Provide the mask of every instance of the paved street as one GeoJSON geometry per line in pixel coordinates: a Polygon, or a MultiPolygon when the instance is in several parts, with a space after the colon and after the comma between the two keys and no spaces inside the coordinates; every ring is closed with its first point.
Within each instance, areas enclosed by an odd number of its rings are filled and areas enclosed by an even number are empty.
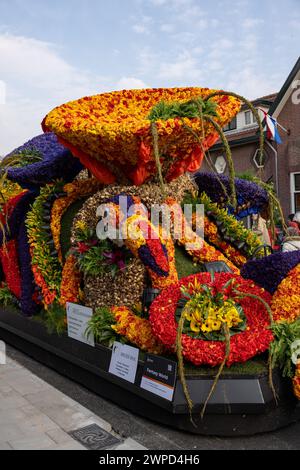
{"type": "MultiPolygon", "coordinates": [[[[94,424],[98,424],[103,429],[110,433],[112,432],[111,424],[98,416],[87,408],[52,386],[19,363],[14,359],[7,357],[6,365],[0,365],[0,450],[52,450],[86,450],[83,446],[71,437],[68,432],[94,424]]],[[[123,450],[141,449],[145,448],[131,439],[122,439],[120,444],[113,448],[123,450]]],[[[10,349],[11,356],[25,360],[25,357],[10,349]]],[[[31,361],[32,366],[38,365],[31,361]]],[[[115,432],[115,437],[119,437],[115,432]]]]}
{"type": "Polygon", "coordinates": [[[94,423],[123,440],[115,449],[123,449],[202,450],[233,449],[286,449],[293,450],[300,449],[300,423],[270,434],[244,438],[228,438],[206,437],[191,435],[161,426],[143,419],[107,401],[51,370],[12,348],[8,347],[8,358],[6,366],[0,366],[0,449],[85,449],[67,433],[94,423]]]}

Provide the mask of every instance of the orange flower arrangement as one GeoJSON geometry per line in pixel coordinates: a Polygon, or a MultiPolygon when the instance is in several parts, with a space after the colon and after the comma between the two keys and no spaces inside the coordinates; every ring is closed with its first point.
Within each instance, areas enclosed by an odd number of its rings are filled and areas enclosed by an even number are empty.
{"type": "Polygon", "coordinates": [[[112,329],[122,336],[126,337],[131,343],[136,345],[142,350],[155,354],[160,354],[163,352],[164,348],[159,341],[154,338],[149,320],[136,316],[126,307],[113,307],[112,312],[118,324],[112,325],[112,329]]]}
{"type": "Polygon", "coordinates": [[[65,306],[67,301],[68,302],[76,303],[80,301],[82,297],[82,293],[80,289],[81,277],[80,272],[77,267],[77,261],[74,255],[70,254],[67,258],[63,268],[62,275],[62,280],[60,290],[60,299],[59,301],[60,305],[65,306]]]}
{"type": "Polygon", "coordinates": [[[37,285],[41,288],[43,299],[44,304],[47,309],[47,306],[51,305],[57,297],[57,291],[50,288],[46,282],[42,274],[39,269],[38,265],[34,264],[32,264],[32,269],[34,276],[35,281],[37,285]]]}
{"type": "MultiPolygon", "coordinates": [[[[205,236],[214,246],[218,247],[223,254],[238,267],[242,267],[246,262],[247,258],[241,254],[238,250],[229,244],[220,237],[217,227],[215,223],[209,220],[209,218],[205,216],[204,221],[204,230],[205,236]]],[[[197,214],[193,214],[193,217],[197,214]]]]}
{"type": "MultiPolygon", "coordinates": [[[[97,178],[106,183],[112,183],[115,179],[115,174],[121,171],[125,175],[130,177],[135,184],[141,184],[150,176],[156,174],[156,170],[153,146],[153,139],[149,115],[152,109],[160,102],[170,103],[175,102],[184,103],[197,98],[205,98],[213,91],[206,88],[191,88],[165,88],[138,90],[126,90],[102,94],[84,98],[67,103],[51,111],[45,118],[43,122],[43,131],[52,131],[58,136],[60,141],[66,145],[97,178]]],[[[215,143],[218,139],[218,135],[210,122],[196,118],[181,118],[157,119],[157,128],[160,147],[174,165],[170,167],[167,177],[167,181],[177,177],[185,171],[196,171],[200,166],[203,156],[202,146],[206,149],[215,143]],[[196,140],[194,136],[186,130],[186,124],[198,134],[201,128],[202,147],[196,140]]],[[[240,109],[240,101],[236,98],[229,96],[218,96],[211,99],[217,104],[215,121],[222,127],[232,119],[240,109]]]]}
{"type": "Polygon", "coordinates": [[[181,207],[175,200],[169,198],[165,201],[171,207],[171,216],[174,224],[175,219],[178,221],[182,220],[182,226],[180,231],[182,235],[176,240],[180,245],[184,246],[188,254],[192,257],[195,262],[201,262],[224,261],[235,274],[239,274],[239,270],[236,265],[227,258],[219,251],[210,245],[204,240],[199,237],[192,229],[184,217],[184,215],[181,207]],[[189,244],[193,244],[193,249],[189,248],[189,244]]]}
{"type": "Polygon", "coordinates": [[[300,399],[300,363],[298,363],[296,367],[296,373],[293,379],[292,378],[293,386],[293,390],[294,394],[299,401],[300,399]]]}
{"type": "Polygon", "coordinates": [[[300,292],[299,288],[300,284],[300,264],[299,264],[290,271],[287,277],[282,280],[272,298],[271,307],[273,315],[274,321],[280,322],[283,321],[292,322],[296,320],[300,315],[300,292]]]}

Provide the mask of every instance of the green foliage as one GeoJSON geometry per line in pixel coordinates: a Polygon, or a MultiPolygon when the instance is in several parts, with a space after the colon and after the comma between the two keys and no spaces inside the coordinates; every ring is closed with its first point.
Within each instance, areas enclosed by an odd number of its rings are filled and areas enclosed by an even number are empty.
{"type": "Polygon", "coordinates": [[[43,320],[46,326],[49,333],[50,334],[56,333],[60,336],[65,332],[67,328],[66,321],[66,309],[57,303],[53,303],[43,315],[43,320]]]}
{"type": "Polygon", "coordinates": [[[299,319],[292,323],[283,322],[279,323],[275,323],[272,325],[272,329],[274,336],[274,340],[270,346],[270,353],[272,369],[277,366],[282,370],[283,376],[293,377],[294,373],[294,366],[291,360],[292,353],[291,352],[291,345],[295,340],[300,339],[300,319],[299,319]]]}
{"type": "Polygon", "coordinates": [[[55,195],[62,191],[64,184],[62,181],[57,181],[53,184],[47,185],[41,189],[40,194],[35,200],[30,211],[27,213],[26,224],[31,247],[33,248],[32,253],[32,264],[37,265],[43,277],[49,288],[59,292],[61,280],[61,265],[56,254],[53,254],[54,247],[50,223],[45,221],[45,216],[49,216],[51,212],[51,208],[46,208],[45,204],[50,202],[55,195]]]}
{"type": "Polygon", "coordinates": [[[161,101],[156,104],[152,109],[148,117],[149,121],[166,120],[173,118],[201,118],[202,114],[208,114],[212,116],[217,116],[216,110],[217,108],[217,103],[213,101],[209,100],[205,102],[200,98],[196,98],[185,102],[169,102],[161,101]]]}
{"type": "Polygon", "coordinates": [[[24,149],[23,151],[16,154],[11,155],[2,160],[0,167],[9,167],[7,166],[14,167],[22,167],[38,162],[42,160],[42,156],[39,151],[35,150],[37,149],[31,148],[33,149],[24,149]]]}
{"type": "Polygon", "coordinates": [[[6,285],[4,287],[0,288],[0,304],[4,306],[5,307],[16,304],[16,299],[15,297],[6,285]]]}
{"type": "Polygon", "coordinates": [[[108,243],[109,242],[103,241],[100,246],[94,246],[84,253],[79,256],[78,261],[80,271],[84,272],[86,275],[97,276],[107,272],[107,264],[105,264],[105,259],[103,255],[104,252],[110,251],[108,243]]]}
{"type": "Polygon", "coordinates": [[[108,307],[104,307],[100,308],[97,308],[93,316],[89,322],[87,329],[85,333],[88,338],[93,334],[96,342],[108,347],[112,347],[113,343],[116,341],[125,342],[124,338],[120,337],[112,328],[112,327],[116,322],[114,317],[111,311],[108,307]]]}

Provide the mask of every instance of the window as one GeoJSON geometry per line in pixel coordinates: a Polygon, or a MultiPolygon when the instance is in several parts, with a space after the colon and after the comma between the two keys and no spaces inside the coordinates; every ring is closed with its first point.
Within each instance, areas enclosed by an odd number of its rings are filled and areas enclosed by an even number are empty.
{"type": "Polygon", "coordinates": [[[244,115],[245,117],[245,125],[250,125],[252,120],[251,119],[251,113],[252,115],[251,111],[247,110],[249,111],[245,111],[244,115]]]}
{"type": "Polygon", "coordinates": [[[237,129],[237,118],[235,117],[230,123],[225,126],[223,130],[224,130],[224,132],[237,129]]]}
{"type": "Polygon", "coordinates": [[[261,149],[257,149],[253,157],[253,161],[255,165],[258,169],[264,168],[265,165],[267,160],[267,155],[264,153],[261,159],[260,150],[261,149]]]}
{"type": "Polygon", "coordinates": [[[292,173],[291,176],[291,184],[292,208],[292,212],[294,213],[300,211],[300,173],[292,173]]]}

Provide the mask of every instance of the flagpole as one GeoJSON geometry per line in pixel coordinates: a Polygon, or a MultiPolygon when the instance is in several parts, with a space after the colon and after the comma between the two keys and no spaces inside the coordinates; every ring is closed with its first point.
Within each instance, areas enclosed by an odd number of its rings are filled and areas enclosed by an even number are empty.
{"type": "Polygon", "coordinates": [[[279,188],[278,171],[278,154],[277,150],[271,145],[271,143],[267,140],[265,141],[270,148],[273,152],[275,157],[275,186],[277,197],[279,197],[279,188]]]}
{"type": "MultiPolygon", "coordinates": [[[[288,130],[280,124],[277,120],[278,119],[273,118],[274,119],[275,119],[277,126],[278,126],[283,130],[289,135],[290,135],[290,130],[288,130]]],[[[267,112],[263,109],[259,107],[258,109],[262,111],[264,113],[265,117],[265,120],[267,116],[268,116],[272,118],[267,112]]]]}

